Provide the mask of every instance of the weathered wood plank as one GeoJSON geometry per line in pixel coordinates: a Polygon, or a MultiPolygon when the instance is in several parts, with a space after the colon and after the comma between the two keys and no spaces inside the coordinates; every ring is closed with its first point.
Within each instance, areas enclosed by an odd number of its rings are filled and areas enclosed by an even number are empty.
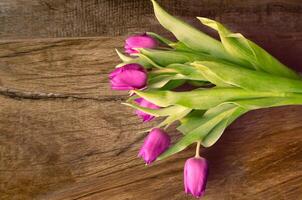
{"type": "Polygon", "coordinates": [[[121,94],[117,92],[112,93],[108,84],[108,73],[115,68],[113,67],[120,62],[116,54],[114,49],[123,45],[122,38],[107,38],[70,39],[61,39],[12,42],[0,42],[0,85],[21,91],[28,91],[50,93],[58,93],[63,95],[100,98],[104,98],[121,94]]]}
{"type": "MultiPolygon", "coordinates": [[[[182,190],[182,172],[185,159],[193,155],[195,149],[189,149],[165,161],[146,167],[140,159],[136,158],[138,149],[141,144],[144,134],[139,133],[143,128],[150,127],[150,124],[140,124],[130,110],[116,102],[84,99],[46,99],[34,100],[1,96],[0,122],[1,154],[0,171],[0,193],[1,199],[129,199],[189,199],[182,190]]],[[[209,160],[211,168],[206,199],[297,199],[301,198],[302,180],[301,149],[302,145],[300,117],[302,113],[302,108],[297,106],[255,111],[248,114],[241,118],[227,130],[221,140],[213,147],[204,151],[203,155],[209,160]]],[[[177,139],[177,133],[173,132],[173,139],[177,139]]]]}
{"type": "MultiPolygon", "coordinates": [[[[57,37],[77,37],[129,35],[138,32],[152,31],[168,35],[168,33],[159,25],[154,16],[151,4],[149,0],[129,0],[125,1],[119,0],[104,1],[98,0],[88,0],[84,1],[78,0],[71,1],[67,0],[33,0],[29,1],[19,0],[2,0],[0,3],[0,39],[50,38],[57,37]]],[[[301,40],[302,24],[302,4],[300,0],[283,0],[279,1],[273,0],[257,1],[253,0],[243,1],[235,0],[227,1],[215,0],[211,1],[205,0],[194,1],[178,0],[171,1],[165,0],[161,0],[160,3],[173,14],[178,16],[198,27],[202,27],[195,17],[200,16],[208,17],[220,21],[235,31],[239,31],[258,43],[286,64],[298,70],[302,70],[302,57],[299,55],[302,50],[301,40]]],[[[216,35],[208,29],[203,28],[203,30],[212,34],[216,35]]]]}
{"type": "MultiPolygon", "coordinates": [[[[160,29],[154,18],[151,4],[149,0],[129,0],[125,1],[121,0],[72,0],[33,0],[29,1],[21,0],[2,0],[0,3],[0,38],[24,38],[57,37],[99,36],[125,35],[137,31],[142,31],[160,29]]],[[[206,16],[220,19],[224,22],[237,27],[244,27],[254,32],[261,30],[270,30],[269,26],[275,26],[276,30],[285,30],[289,29],[297,31],[301,31],[301,15],[302,5],[300,0],[266,0],[262,1],[250,0],[245,1],[233,0],[228,1],[214,0],[210,1],[206,0],[193,1],[179,0],[170,1],[168,0],[157,1],[170,10],[173,14],[185,17],[190,17],[201,16],[206,16]],[[280,19],[282,19],[283,25],[280,27],[280,19]],[[255,29],[255,26],[262,27],[255,29]]]]}
{"type": "MultiPolygon", "coordinates": [[[[125,97],[125,93],[110,91],[107,81],[107,75],[117,61],[113,48],[121,46],[123,38],[85,38],[76,40],[70,39],[61,39],[0,42],[0,71],[1,87],[0,94],[0,199],[102,199],[107,200],[146,199],[189,199],[182,190],[182,172],[185,159],[193,155],[193,147],[165,161],[157,163],[149,167],[145,167],[142,161],[136,157],[144,136],[140,131],[155,124],[141,124],[130,109],[119,104],[125,97]]],[[[210,149],[204,150],[203,154],[210,162],[210,174],[206,199],[269,199],[274,200],[287,199],[294,200],[302,198],[302,172],[301,149],[302,145],[301,128],[302,107],[292,106],[251,112],[241,118],[228,129],[220,141],[210,149]]],[[[171,129],[174,142],[180,134],[171,129]]]]}

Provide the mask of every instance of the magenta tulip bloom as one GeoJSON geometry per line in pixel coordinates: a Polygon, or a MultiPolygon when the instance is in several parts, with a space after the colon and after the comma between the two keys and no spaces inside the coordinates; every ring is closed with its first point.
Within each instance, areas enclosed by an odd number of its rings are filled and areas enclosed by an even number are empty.
{"type": "Polygon", "coordinates": [[[194,157],[187,160],[185,164],[184,171],[184,185],[186,194],[191,193],[194,197],[199,197],[203,196],[205,191],[208,173],[208,165],[206,160],[207,159],[194,157]]]}
{"type": "Polygon", "coordinates": [[[159,155],[161,154],[169,147],[170,143],[170,138],[168,134],[164,131],[163,130],[158,128],[154,128],[149,134],[145,140],[143,145],[141,148],[138,156],[143,158],[147,165],[148,164],[149,164],[156,160],[159,155]]]}
{"type": "Polygon", "coordinates": [[[137,64],[127,64],[123,66],[115,69],[114,71],[110,73],[109,77],[111,84],[111,88],[114,90],[126,90],[141,89],[145,87],[147,82],[147,73],[143,67],[141,65],[137,64]]]}
{"type": "Polygon", "coordinates": [[[129,54],[138,53],[138,51],[133,48],[155,48],[158,44],[156,40],[150,36],[146,35],[148,34],[143,34],[141,35],[135,35],[130,37],[126,39],[125,44],[125,51],[129,54]]]}
{"type": "MultiPolygon", "coordinates": [[[[145,108],[154,109],[159,109],[160,107],[142,98],[139,98],[135,99],[135,102],[139,104],[138,105],[145,108]]],[[[136,115],[143,119],[143,122],[147,122],[153,119],[154,117],[155,116],[151,115],[139,110],[135,110],[137,111],[134,113],[138,114],[136,115]]]]}

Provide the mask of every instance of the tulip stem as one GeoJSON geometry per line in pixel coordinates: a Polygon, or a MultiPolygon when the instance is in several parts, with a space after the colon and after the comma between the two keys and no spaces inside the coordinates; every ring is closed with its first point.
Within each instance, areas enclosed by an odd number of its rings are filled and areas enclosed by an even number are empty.
{"type": "Polygon", "coordinates": [[[196,152],[195,156],[196,158],[200,158],[200,151],[201,141],[197,141],[196,152]]]}

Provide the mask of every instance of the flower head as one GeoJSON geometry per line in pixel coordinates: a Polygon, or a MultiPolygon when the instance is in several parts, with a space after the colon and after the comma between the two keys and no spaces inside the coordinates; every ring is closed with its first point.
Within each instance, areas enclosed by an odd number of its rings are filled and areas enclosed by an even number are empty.
{"type": "MultiPolygon", "coordinates": [[[[134,100],[136,101],[135,102],[140,106],[145,108],[154,109],[159,109],[160,107],[142,98],[138,98],[134,100]]],[[[143,122],[147,122],[153,119],[154,117],[155,116],[151,115],[139,110],[135,110],[137,111],[134,113],[138,114],[136,115],[143,119],[143,122]]]]}
{"type": "Polygon", "coordinates": [[[133,48],[155,48],[158,44],[158,43],[153,37],[149,36],[145,33],[146,34],[138,35],[130,36],[130,37],[126,39],[125,44],[125,51],[130,54],[137,53],[139,52],[133,48]]]}
{"type": "Polygon", "coordinates": [[[184,185],[186,194],[191,193],[194,197],[199,197],[203,196],[205,191],[208,173],[208,165],[206,159],[198,157],[194,157],[187,160],[185,164],[184,171],[184,185]]]}
{"type": "Polygon", "coordinates": [[[141,89],[145,87],[147,82],[147,73],[143,67],[141,65],[132,63],[134,64],[127,64],[121,67],[117,68],[112,72],[110,73],[109,77],[111,84],[111,88],[114,90],[126,90],[141,89]]]}
{"type": "Polygon", "coordinates": [[[138,156],[143,158],[147,165],[148,164],[149,164],[156,160],[159,155],[161,154],[169,147],[170,143],[170,138],[168,134],[164,131],[163,130],[158,128],[153,128],[145,140],[143,145],[141,148],[138,156]]]}

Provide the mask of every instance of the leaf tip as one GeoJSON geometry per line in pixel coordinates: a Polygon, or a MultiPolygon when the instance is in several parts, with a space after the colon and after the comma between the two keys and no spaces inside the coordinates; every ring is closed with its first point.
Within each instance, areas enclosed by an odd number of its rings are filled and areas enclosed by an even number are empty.
{"type": "Polygon", "coordinates": [[[131,104],[126,102],[123,102],[120,104],[132,107],[132,105],[131,104]]]}
{"type": "Polygon", "coordinates": [[[115,50],[117,54],[120,58],[124,56],[116,47],[115,50]]]}
{"type": "Polygon", "coordinates": [[[197,17],[200,21],[209,22],[215,22],[215,21],[209,18],[205,17],[197,17]]]}

